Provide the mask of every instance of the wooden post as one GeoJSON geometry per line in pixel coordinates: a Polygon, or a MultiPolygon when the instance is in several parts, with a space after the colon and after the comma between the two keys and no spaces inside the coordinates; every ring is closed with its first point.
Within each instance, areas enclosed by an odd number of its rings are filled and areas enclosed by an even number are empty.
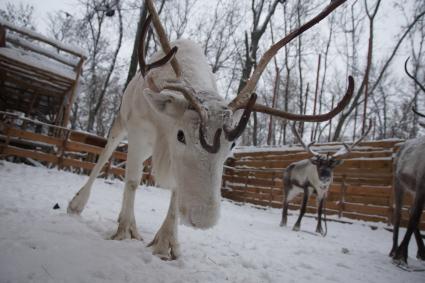
{"type": "Polygon", "coordinates": [[[76,67],[76,72],[77,72],[75,81],[69,94],[69,96],[66,102],[66,106],[61,124],[62,126],[67,127],[67,125],[69,121],[70,111],[78,89],[79,80],[82,70],[82,66],[84,62],[84,58],[80,57],[79,63],[76,67]]]}
{"type": "Polygon", "coordinates": [[[270,191],[269,207],[272,207],[273,196],[273,192],[275,184],[275,171],[273,171],[272,176],[272,185],[270,191]]]}
{"type": "Polygon", "coordinates": [[[246,204],[247,192],[248,186],[247,188],[248,184],[248,180],[250,175],[250,172],[248,171],[245,177],[245,188],[243,196],[243,203],[246,204]]]}
{"type": "Polygon", "coordinates": [[[62,145],[60,149],[58,158],[58,162],[57,167],[58,165],[58,170],[64,169],[63,168],[63,160],[66,147],[71,131],[72,130],[66,130],[66,133],[62,142],[62,145]]]}
{"type": "Polygon", "coordinates": [[[0,47],[6,47],[6,30],[4,26],[2,25],[0,25],[0,47]]]}
{"type": "Polygon", "coordinates": [[[3,124],[4,126],[4,131],[6,135],[5,143],[4,144],[0,146],[0,154],[3,154],[4,150],[9,146],[10,140],[10,130],[11,126],[7,122],[3,124]]]}
{"type": "Polygon", "coordinates": [[[114,158],[112,155],[111,157],[108,161],[106,165],[105,171],[104,172],[104,176],[105,174],[104,179],[106,180],[108,179],[108,175],[110,171],[112,162],[113,162],[114,158]]]}
{"type": "Polygon", "coordinates": [[[345,182],[346,177],[347,176],[343,175],[341,186],[340,196],[338,210],[338,217],[341,218],[345,209],[345,205],[346,187],[346,180],[345,182]]]}

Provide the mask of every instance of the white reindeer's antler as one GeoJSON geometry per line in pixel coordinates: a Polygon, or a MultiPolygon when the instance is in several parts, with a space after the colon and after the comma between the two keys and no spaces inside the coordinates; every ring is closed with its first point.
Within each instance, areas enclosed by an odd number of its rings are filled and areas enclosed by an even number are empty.
{"type": "Polygon", "coordinates": [[[157,92],[159,92],[164,89],[172,90],[182,94],[193,108],[199,114],[200,120],[199,135],[200,143],[205,150],[211,153],[217,153],[220,147],[220,138],[222,130],[221,128],[216,131],[212,145],[208,144],[205,137],[206,127],[206,122],[208,118],[207,112],[203,106],[196,97],[196,92],[181,79],[181,68],[177,60],[174,55],[177,51],[177,47],[171,48],[171,47],[152,0],[146,0],[145,2],[149,11],[149,15],[144,24],[142,32],[141,42],[139,48],[139,61],[141,72],[145,77],[149,70],[163,65],[170,62],[178,80],[171,82],[166,82],[162,88],[158,88],[152,78],[148,77],[148,84],[151,89],[157,92]],[[150,64],[145,64],[144,53],[144,39],[151,21],[152,22],[160,41],[162,48],[166,54],[164,57],[150,64]]]}

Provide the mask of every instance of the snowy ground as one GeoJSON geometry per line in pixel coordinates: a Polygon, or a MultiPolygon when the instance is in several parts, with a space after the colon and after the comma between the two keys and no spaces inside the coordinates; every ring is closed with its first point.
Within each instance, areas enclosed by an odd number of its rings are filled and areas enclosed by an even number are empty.
{"type": "MultiPolygon", "coordinates": [[[[69,173],[2,162],[0,168],[0,282],[200,282],[386,282],[425,282],[425,272],[406,272],[392,265],[388,255],[392,234],[382,229],[372,230],[361,221],[352,225],[328,222],[328,236],[324,238],[305,232],[294,232],[289,228],[279,228],[280,210],[274,209],[261,210],[250,206],[239,206],[223,199],[222,214],[219,224],[213,229],[202,231],[180,226],[179,235],[183,255],[179,260],[165,262],[151,255],[151,250],[145,246],[153,237],[165,216],[170,192],[161,189],[140,187],[136,200],[136,220],[144,242],[132,240],[120,241],[108,240],[117,227],[116,220],[120,209],[123,184],[118,181],[108,184],[102,179],[97,180],[92,196],[86,209],[80,218],[66,215],[67,203],[88,177],[69,173]],[[52,210],[55,203],[60,203],[60,210],[52,210]]],[[[411,241],[409,264],[425,267],[425,263],[416,261],[416,244],[411,241]]],[[[303,218],[302,230],[314,231],[315,219],[303,218]]],[[[290,226],[295,222],[295,216],[289,216],[290,226]]]]}

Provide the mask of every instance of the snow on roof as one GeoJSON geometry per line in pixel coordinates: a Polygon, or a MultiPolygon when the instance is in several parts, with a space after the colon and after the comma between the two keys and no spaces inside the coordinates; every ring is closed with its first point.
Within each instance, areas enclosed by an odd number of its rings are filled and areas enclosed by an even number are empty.
{"type": "Polygon", "coordinates": [[[72,69],[68,68],[64,65],[41,57],[34,53],[29,53],[23,50],[14,49],[10,48],[0,48],[0,54],[6,57],[21,63],[32,66],[32,67],[44,70],[73,81],[76,79],[76,73],[72,69]]]}
{"type": "Polygon", "coordinates": [[[63,54],[59,54],[56,50],[44,48],[37,45],[25,39],[15,35],[11,34],[7,34],[6,37],[8,42],[15,43],[13,44],[18,44],[21,46],[27,47],[40,54],[46,55],[56,60],[64,63],[68,65],[75,66],[77,65],[79,61],[76,57],[72,56],[64,56],[63,54]]]}
{"type": "Polygon", "coordinates": [[[64,50],[70,53],[75,55],[80,56],[87,58],[88,56],[87,51],[79,47],[73,46],[69,44],[65,44],[59,41],[45,36],[32,30],[22,27],[18,27],[11,23],[2,19],[0,19],[0,25],[4,26],[15,31],[25,34],[42,41],[46,43],[51,43],[49,44],[55,45],[59,48],[64,50]]]}

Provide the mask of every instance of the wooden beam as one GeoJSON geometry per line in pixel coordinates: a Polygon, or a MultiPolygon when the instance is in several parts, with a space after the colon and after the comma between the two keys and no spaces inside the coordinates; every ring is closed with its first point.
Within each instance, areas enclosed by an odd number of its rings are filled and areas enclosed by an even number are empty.
{"type": "Polygon", "coordinates": [[[0,47],[5,47],[6,45],[6,30],[4,26],[2,25],[0,25],[0,47]]]}
{"type": "Polygon", "coordinates": [[[22,47],[26,49],[42,55],[64,64],[73,68],[75,68],[78,63],[78,60],[77,62],[73,62],[65,57],[61,56],[58,54],[56,54],[51,51],[44,48],[39,47],[28,41],[22,38],[20,38],[14,35],[8,35],[7,38],[7,42],[9,42],[15,45],[16,46],[22,47]]]}
{"type": "Polygon", "coordinates": [[[81,58],[85,58],[87,56],[81,52],[76,51],[63,45],[62,43],[49,39],[42,35],[26,29],[24,28],[19,28],[10,24],[6,22],[2,21],[1,24],[3,26],[10,30],[12,30],[16,32],[27,36],[33,39],[35,39],[50,45],[60,50],[64,51],[73,55],[81,58]]]}
{"type": "Polygon", "coordinates": [[[73,82],[73,80],[68,77],[43,69],[35,67],[33,65],[15,60],[4,55],[0,54],[0,59],[4,62],[14,66],[19,66],[24,69],[32,71],[34,73],[43,75],[56,80],[56,81],[66,83],[64,84],[69,84],[73,82]]]}
{"type": "Polygon", "coordinates": [[[68,125],[70,114],[71,109],[73,105],[73,103],[77,94],[79,81],[82,70],[83,62],[84,64],[84,60],[82,57],[76,68],[76,77],[71,89],[68,101],[66,101],[64,116],[61,125],[65,127],[68,125]]]}
{"type": "Polygon", "coordinates": [[[0,60],[0,68],[15,75],[19,76],[26,77],[31,80],[36,80],[59,88],[66,89],[71,86],[73,81],[69,80],[65,82],[59,80],[55,77],[50,76],[46,73],[38,72],[38,73],[33,70],[27,69],[23,66],[16,65],[12,62],[8,62],[0,60]]]}

